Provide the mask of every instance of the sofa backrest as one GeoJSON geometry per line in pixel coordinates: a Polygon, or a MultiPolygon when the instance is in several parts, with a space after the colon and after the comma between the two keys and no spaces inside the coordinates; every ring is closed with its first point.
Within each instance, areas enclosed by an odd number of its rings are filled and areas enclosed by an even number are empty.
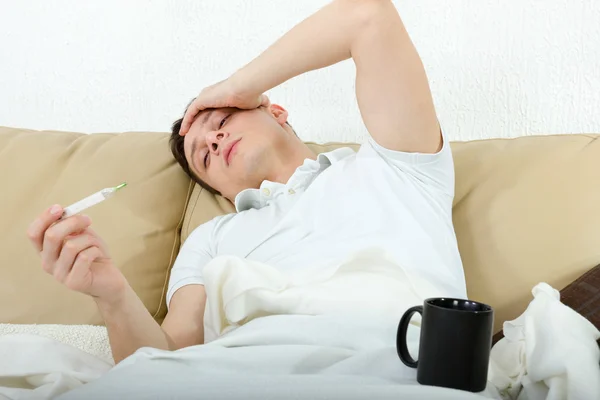
{"type": "Polygon", "coordinates": [[[161,133],[84,134],[0,128],[0,252],[0,323],[103,324],[92,298],[68,290],[42,271],[40,258],[26,237],[27,227],[41,212],[56,203],[66,206],[104,188],[127,182],[128,186],[111,198],[85,212],[92,218],[92,226],[106,242],[113,258],[152,315],[160,321],[166,313],[164,301],[169,271],[179,248],[179,231],[192,185],[175,162],[168,149],[168,135],[161,133]]]}
{"type": "MultiPolygon", "coordinates": [[[[0,323],[39,323],[102,324],[91,299],[67,290],[42,271],[39,258],[24,236],[28,225],[44,208],[56,203],[67,205],[100,189],[126,181],[129,186],[113,198],[89,210],[96,231],[104,238],[115,260],[154,317],[160,322],[166,313],[164,300],[169,271],[180,245],[195,227],[218,215],[234,211],[230,203],[201,189],[187,178],[173,159],[168,148],[168,133],[83,134],[60,132],[41,132],[0,127],[0,253],[0,323]]],[[[600,262],[600,136],[577,134],[517,138],[452,143],[456,172],[454,222],[466,276],[469,298],[491,304],[496,310],[496,330],[501,329],[501,323],[520,314],[530,300],[532,287],[543,280],[559,290],[600,262]]],[[[327,151],[342,146],[357,148],[356,144],[332,143],[321,145],[309,143],[316,152],[327,151]]]]}
{"type": "Polygon", "coordinates": [[[470,298],[488,303],[495,308],[495,331],[502,328],[503,321],[514,319],[523,312],[532,298],[531,290],[538,282],[546,282],[559,291],[600,262],[600,146],[600,135],[553,135],[455,143],[453,147],[457,178],[453,214],[454,223],[467,280],[467,290],[470,298]]]}

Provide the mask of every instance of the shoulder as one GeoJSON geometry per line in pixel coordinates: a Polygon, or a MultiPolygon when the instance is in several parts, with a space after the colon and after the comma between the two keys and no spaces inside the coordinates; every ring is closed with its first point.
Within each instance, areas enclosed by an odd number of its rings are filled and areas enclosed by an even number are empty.
{"type": "Polygon", "coordinates": [[[361,147],[358,154],[358,158],[364,161],[375,160],[383,161],[382,165],[399,175],[409,178],[415,184],[431,190],[440,191],[453,197],[455,180],[454,173],[454,163],[450,144],[445,134],[441,133],[442,141],[440,150],[434,153],[405,152],[387,149],[379,144],[371,138],[364,144],[361,147]]]}
{"type": "Polygon", "coordinates": [[[381,145],[375,140],[373,138],[369,138],[366,143],[362,145],[359,153],[376,154],[383,158],[388,159],[389,161],[401,163],[409,165],[421,165],[433,163],[438,163],[446,161],[452,161],[452,156],[451,147],[448,139],[444,132],[441,132],[440,148],[435,152],[430,153],[408,152],[389,149],[381,145]]]}
{"type": "Polygon", "coordinates": [[[231,213],[232,214],[219,215],[193,229],[193,230],[185,241],[184,246],[188,243],[206,242],[206,240],[215,237],[221,229],[222,229],[226,226],[228,222],[232,220],[237,214],[231,213]]]}

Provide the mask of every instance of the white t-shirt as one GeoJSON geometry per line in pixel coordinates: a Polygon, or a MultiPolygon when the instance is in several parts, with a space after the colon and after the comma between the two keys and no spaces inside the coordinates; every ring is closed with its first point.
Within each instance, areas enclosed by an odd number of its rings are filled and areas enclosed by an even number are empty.
{"type": "Polygon", "coordinates": [[[447,296],[466,298],[465,278],[452,222],[452,205],[454,193],[454,167],[450,146],[444,137],[442,149],[437,154],[406,153],[385,149],[371,139],[356,152],[349,148],[342,148],[318,155],[317,160],[306,159],[297,169],[286,184],[264,181],[259,189],[248,189],[239,193],[235,199],[236,213],[217,217],[195,229],[184,243],[172,269],[167,296],[167,306],[176,290],[189,284],[203,284],[203,267],[212,259],[221,255],[232,255],[265,263],[291,273],[305,266],[313,267],[347,259],[349,255],[363,248],[378,247],[387,252],[408,272],[414,273],[436,285],[447,296]]]}

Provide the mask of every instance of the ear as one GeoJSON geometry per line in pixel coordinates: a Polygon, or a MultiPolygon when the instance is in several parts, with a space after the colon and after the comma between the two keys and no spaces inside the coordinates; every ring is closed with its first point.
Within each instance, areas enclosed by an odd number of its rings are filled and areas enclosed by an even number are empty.
{"type": "Polygon", "coordinates": [[[280,125],[284,125],[287,121],[288,116],[288,112],[286,109],[281,106],[277,104],[272,104],[268,106],[269,110],[269,111],[277,121],[280,125]]]}

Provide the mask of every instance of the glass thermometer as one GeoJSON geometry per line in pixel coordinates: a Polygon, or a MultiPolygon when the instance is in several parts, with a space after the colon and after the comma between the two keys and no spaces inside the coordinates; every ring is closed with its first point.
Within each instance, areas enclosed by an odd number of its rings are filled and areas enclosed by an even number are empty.
{"type": "Polygon", "coordinates": [[[115,192],[122,188],[126,186],[126,183],[121,183],[120,185],[110,188],[106,188],[99,191],[65,208],[61,219],[69,217],[95,205],[113,196],[115,192]]]}

